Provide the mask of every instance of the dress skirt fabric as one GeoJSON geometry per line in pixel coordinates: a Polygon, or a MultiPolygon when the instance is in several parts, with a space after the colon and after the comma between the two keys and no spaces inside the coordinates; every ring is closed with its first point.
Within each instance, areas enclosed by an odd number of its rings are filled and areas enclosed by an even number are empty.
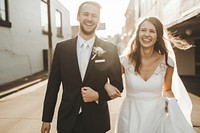
{"type": "Polygon", "coordinates": [[[185,118],[178,105],[176,100],[174,99],[168,100],[168,112],[165,111],[165,98],[152,98],[154,99],[146,98],[142,99],[132,98],[128,95],[124,100],[122,104],[121,110],[119,114],[118,121],[117,119],[116,132],[114,133],[195,133],[194,129],[192,128],[185,118]]]}

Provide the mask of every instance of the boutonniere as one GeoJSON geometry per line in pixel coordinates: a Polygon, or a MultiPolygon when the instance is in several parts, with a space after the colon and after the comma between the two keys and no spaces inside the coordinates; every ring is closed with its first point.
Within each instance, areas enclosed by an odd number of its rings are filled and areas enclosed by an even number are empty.
{"type": "Polygon", "coordinates": [[[93,60],[96,56],[100,57],[107,51],[105,51],[100,47],[93,47],[93,57],[90,59],[93,60]]]}

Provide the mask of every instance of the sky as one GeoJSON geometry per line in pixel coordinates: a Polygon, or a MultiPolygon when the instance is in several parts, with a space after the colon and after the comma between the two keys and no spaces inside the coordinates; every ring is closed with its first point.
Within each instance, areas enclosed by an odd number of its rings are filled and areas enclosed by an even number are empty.
{"type": "MultiPolygon", "coordinates": [[[[122,32],[122,28],[125,24],[125,15],[124,17],[129,1],[130,0],[92,0],[90,1],[95,1],[99,3],[102,7],[101,12],[101,23],[106,23],[106,30],[102,30],[97,32],[100,36],[105,36],[105,37],[109,35],[113,36],[114,35],[122,32]]],[[[86,0],[59,0],[70,12],[70,22],[72,26],[75,25],[79,25],[78,21],[76,20],[77,12],[79,5],[86,0]]]]}

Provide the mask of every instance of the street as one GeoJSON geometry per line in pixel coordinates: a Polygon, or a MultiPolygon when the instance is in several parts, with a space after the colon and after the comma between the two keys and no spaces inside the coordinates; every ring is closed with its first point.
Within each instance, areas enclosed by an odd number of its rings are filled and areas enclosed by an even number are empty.
{"type": "MultiPolygon", "coordinates": [[[[0,114],[0,125],[1,133],[40,133],[41,123],[42,103],[44,96],[45,89],[44,89],[46,85],[46,81],[45,81],[38,84],[28,88],[24,90],[4,98],[0,100],[0,109],[1,107],[0,114]]],[[[53,121],[52,129],[52,133],[56,132],[55,128],[54,123],[53,121]]]]}
{"type": "MultiPolygon", "coordinates": [[[[4,98],[0,99],[0,109],[1,107],[0,114],[0,125],[1,133],[39,133],[40,131],[41,126],[42,106],[45,93],[47,80],[45,80],[33,86],[26,88],[26,89],[11,95],[4,98]]],[[[109,107],[111,111],[111,120],[112,118],[111,124],[114,125],[118,111],[120,107],[119,105],[121,104],[122,98],[119,98],[109,102],[109,107]]],[[[55,112],[56,112],[52,124],[51,129],[51,133],[56,133],[56,118],[58,106],[57,105],[55,112]]],[[[108,132],[109,133],[113,133],[114,129],[114,127],[108,132]]],[[[58,98],[58,104],[59,102],[60,98],[59,100],[58,98]]]]}
{"type": "MultiPolygon", "coordinates": [[[[0,132],[3,133],[40,133],[41,124],[42,108],[43,101],[46,88],[46,86],[47,80],[45,80],[41,82],[25,89],[19,92],[13,94],[4,98],[0,99],[0,132]]],[[[108,133],[114,133],[115,124],[116,118],[123,98],[124,98],[124,94],[123,92],[122,98],[118,98],[109,102],[109,106],[111,115],[111,124],[112,128],[111,129],[108,133]]],[[[194,125],[199,126],[200,124],[200,118],[199,120],[200,114],[200,98],[194,95],[190,94],[193,103],[193,107],[192,120],[194,125]]],[[[51,133],[56,133],[56,121],[57,109],[56,107],[54,119],[51,128],[51,133]]],[[[200,133],[200,129],[199,128],[195,128],[198,133],[200,133]]],[[[59,103],[59,98],[57,103],[59,103]]]]}

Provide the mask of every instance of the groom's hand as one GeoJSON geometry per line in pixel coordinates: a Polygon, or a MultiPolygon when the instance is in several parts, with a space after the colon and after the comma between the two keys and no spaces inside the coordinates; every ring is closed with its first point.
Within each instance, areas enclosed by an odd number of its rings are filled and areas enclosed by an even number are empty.
{"type": "Polygon", "coordinates": [[[41,133],[50,133],[51,124],[48,122],[43,122],[42,124],[41,133]]]}
{"type": "Polygon", "coordinates": [[[81,90],[81,92],[83,99],[84,102],[89,102],[98,101],[99,97],[99,96],[98,92],[97,92],[91,88],[89,87],[82,87],[81,90]]]}

